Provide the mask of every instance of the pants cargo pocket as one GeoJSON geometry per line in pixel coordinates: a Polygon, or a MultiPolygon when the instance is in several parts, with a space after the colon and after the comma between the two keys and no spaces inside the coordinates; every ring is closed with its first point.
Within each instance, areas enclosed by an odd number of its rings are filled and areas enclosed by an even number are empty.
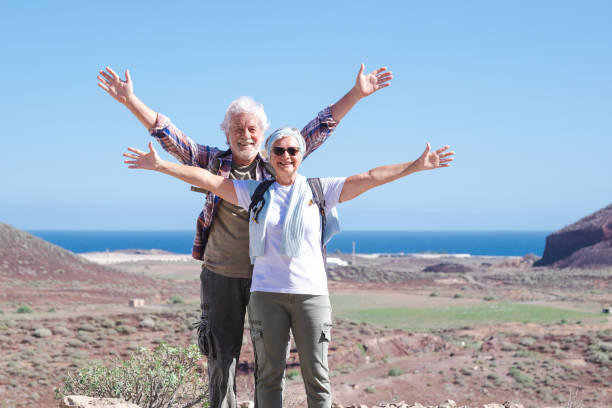
{"type": "Polygon", "coordinates": [[[328,352],[329,344],[331,340],[331,332],[332,324],[328,322],[322,324],[321,333],[319,341],[321,348],[320,353],[321,351],[321,360],[326,369],[328,367],[328,352]]]}
{"type": "Polygon", "coordinates": [[[208,339],[209,335],[208,325],[206,321],[202,320],[196,323],[197,333],[197,339],[199,348],[201,352],[204,356],[209,356],[210,350],[208,339]]]}
{"type": "Polygon", "coordinates": [[[255,357],[255,378],[257,379],[258,375],[264,368],[266,359],[265,356],[265,348],[263,338],[263,334],[261,330],[253,329],[251,327],[251,338],[253,345],[255,357]]]}

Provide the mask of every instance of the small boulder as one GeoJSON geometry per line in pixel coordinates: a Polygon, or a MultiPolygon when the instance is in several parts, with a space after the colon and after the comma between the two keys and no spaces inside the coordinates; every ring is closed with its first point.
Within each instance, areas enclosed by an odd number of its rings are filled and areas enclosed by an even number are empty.
{"type": "Polygon", "coordinates": [[[130,307],[139,308],[144,307],[144,299],[130,299],[129,304],[130,307]]]}
{"type": "Polygon", "coordinates": [[[52,334],[51,330],[44,328],[39,328],[34,331],[33,336],[39,338],[43,338],[50,337],[52,334]]]}
{"type": "Polygon", "coordinates": [[[60,401],[59,408],[140,408],[138,405],[124,401],[126,400],[116,398],[95,398],[84,396],[66,396],[60,401]]]}

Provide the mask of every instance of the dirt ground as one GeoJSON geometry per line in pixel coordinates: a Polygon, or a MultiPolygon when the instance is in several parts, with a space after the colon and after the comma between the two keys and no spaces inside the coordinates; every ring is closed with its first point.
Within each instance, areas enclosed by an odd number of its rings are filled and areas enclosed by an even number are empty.
{"type": "MultiPolygon", "coordinates": [[[[372,405],[400,401],[438,404],[451,398],[461,405],[480,406],[484,403],[514,401],[529,407],[612,407],[612,372],[612,320],[600,311],[612,303],[612,268],[601,270],[557,270],[532,267],[530,259],[494,257],[447,258],[400,257],[358,258],[356,264],[328,270],[330,291],[337,304],[329,356],[334,401],[347,405],[352,403],[372,405]],[[399,328],[379,323],[376,318],[362,319],[349,317],[359,308],[372,310],[468,308],[508,304],[535,305],[588,314],[586,318],[533,322],[513,321],[503,322],[477,321],[456,328],[447,322],[417,330],[399,328]],[[350,302],[354,299],[363,299],[361,307],[350,302]],[[457,265],[465,268],[457,273],[457,265]]],[[[62,280],[61,274],[3,274],[0,295],[0,346],[4,354],[0,364],[0,407],[56,407],[52,389],[60,385],[64,375],[95,360],[107,360],[112,356],[126,357],[139,346],[154,347],[162,341],[185,346],[195,341],[192,323],[199,319],[199,264],[195,262],[140,261],[113,265],[111,270],[124,275],[105,275],[104,271],[89,275],[85,281],[62,280]],[[136,309],[127,305],[130,298],[144,298],[145,307],[136,309]],[[50,330],[50,335],[39,336],[41,327],[50,330]],[[25,306],[32,311],[17,313],[18,308],[25,306]]],[[[288,361],[285,407],[306,406],[297,353],[294,347],[288,361]]],[[[246,327],[239,368],[238,389],[240,400],[253,399],[253,353],[246,327]]]]}

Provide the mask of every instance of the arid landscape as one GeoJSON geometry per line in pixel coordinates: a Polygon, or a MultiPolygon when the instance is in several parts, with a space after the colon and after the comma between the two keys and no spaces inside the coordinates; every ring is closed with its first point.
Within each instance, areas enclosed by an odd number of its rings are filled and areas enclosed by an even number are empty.
{"type": "MultiPolygon", "coordinates": [[[[612,268],[581,269],[532,266],[537,257],[460,257],[426,253],[416,256],[356,256],[332,254],[350,264],[327,268],[335,318],[329,356],[334,398],[340,405],[365,404],[369,406],[400,401],[433,405],[452,398],[458,405],[481,406],[486,403],[512,401],[528,407],[612,407],[612,361],[612,322],[608,313],[612,300],[612,268]]],[[[109,361],[112,356],[126,357],[140,346],[153,347],[162,342],[185,346],[196,341],[192,326],[199,318],[199,262],[169,256],[130,257],[123,254],[122,262],[101,265],[2,224],[0,251],[0,407],[57,407],[52,388],[60,386],[64,374],[97,360],[109,361]],[[129,300],[135,298],[144,299],[144,307],[129,307],[129,300]]],[[[292,349],[287,368],[286,407],[306,406],[296,350],[292,349]]],[[[239,370],[238,389],[241,400],[253,399],[253,355],[247,327],[239,370]]]]}

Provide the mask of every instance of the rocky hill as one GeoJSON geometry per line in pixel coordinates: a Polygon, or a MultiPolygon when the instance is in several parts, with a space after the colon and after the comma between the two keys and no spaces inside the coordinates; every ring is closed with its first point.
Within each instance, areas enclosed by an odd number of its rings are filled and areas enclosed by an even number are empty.
{"type": "Polygon", "coordinates": [[[0,303],[11,302],[34,304],[55,299],[69,300],[75,302],[101,303],[116,302],[123,302],[130,298],[150,294],[159,284],[147,277],[122,272],[90,262],[80,256],[23,231],[14,228],[6,224],[0,223],[0,285],[3,289],[0,293],[0,303]]]}
{"type": "Polygon", "coordinates": [[[546,238],[546,245],[542,258],[533,265],[540,266],[552,265],[558,267],[575,267],[586,268],[612,266],[612,204],[560,230],[553,233],[546,238]]]}

